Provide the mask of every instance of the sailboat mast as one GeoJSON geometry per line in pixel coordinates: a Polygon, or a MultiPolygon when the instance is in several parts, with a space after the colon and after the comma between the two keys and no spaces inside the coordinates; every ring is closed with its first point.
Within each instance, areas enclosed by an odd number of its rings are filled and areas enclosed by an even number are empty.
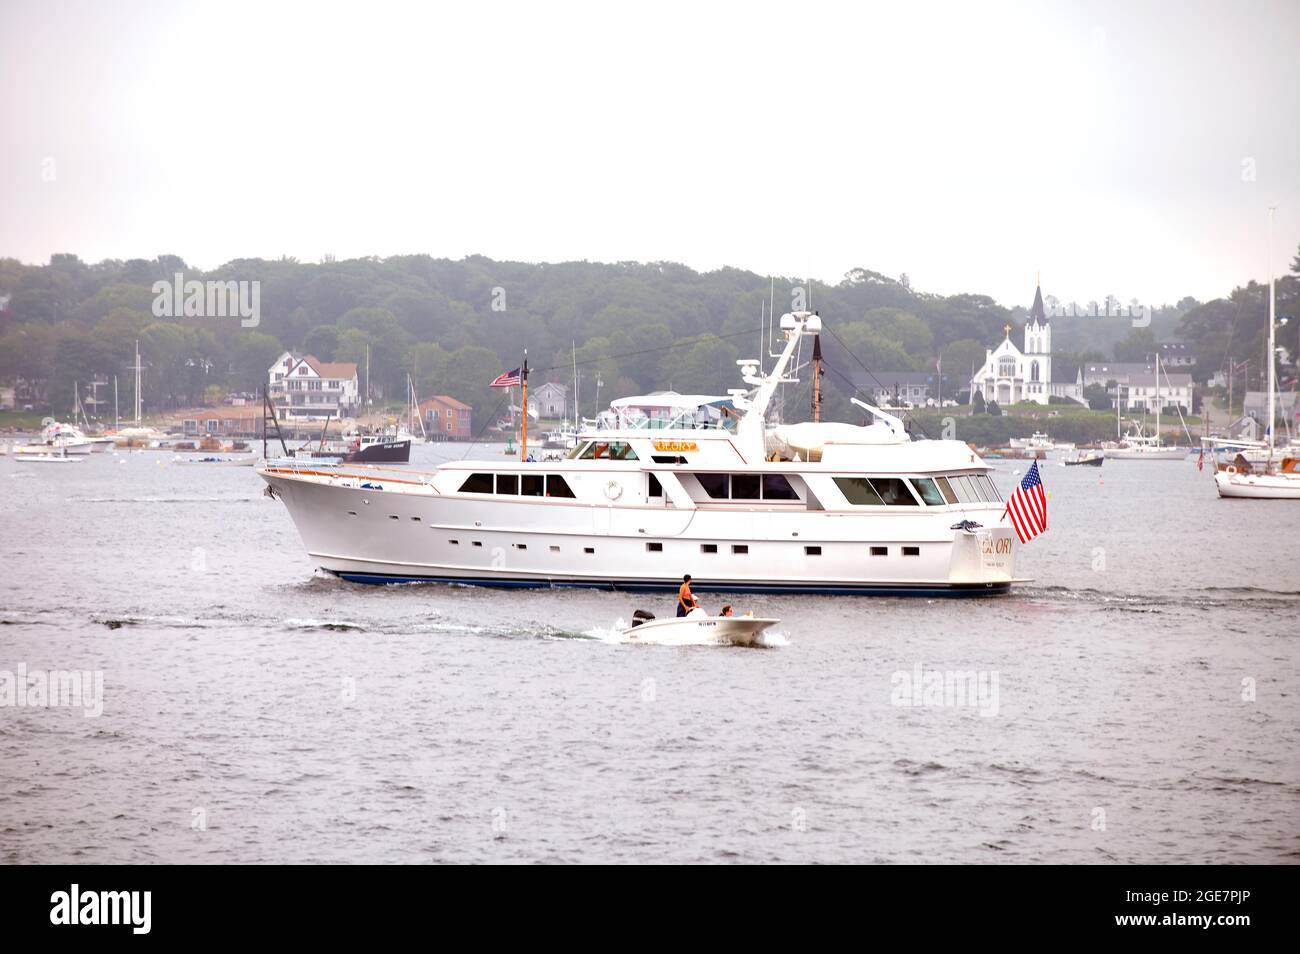
{"type": "Polygon", "coordinates": [[[1267,418],[1269,461],[1271,465],[1275,445],[1274,434],[1275,410],[1275,368],[1275,283],[1272,258],[1273,228],[1275,207],[1269,207],[1268,261],[1269,279],[1268,343],[1267,362],[1268,369],[1267,380],[1267,418]]]}
{"type": "Polygon", "coordinates": [[[138,338],[135,343],[135,358],[134,409],[134,422],[137,427],[140,426],[141,420],[142,405],[141,396],[141,364],[138,343],[138,338]]]}
{"type": "Polygon", "coordinates": [[[1156,441],[1155,445],[1157,448],[1161,446],[1160,433],[1160,416],[1161,412],[1160,387],[1160,361],[1158,349],[1155,356],[1156,359],[1155,364],[1156,375],[1155,386],[1156,410],[1156,418],[1155,431],[1156,441]]]}
{"type": "Polygon", "coordinates": [[[113,378],[114,388],[114,427],[115,431],[120,428],[119,415],[118,384],[118,378],[116,373],[113,378]]]}

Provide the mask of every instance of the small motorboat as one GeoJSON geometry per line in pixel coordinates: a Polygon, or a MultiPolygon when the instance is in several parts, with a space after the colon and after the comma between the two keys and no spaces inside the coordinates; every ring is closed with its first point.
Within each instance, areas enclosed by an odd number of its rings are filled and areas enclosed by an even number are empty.
{"type": "Polygon", "coordinates": [[[780,619],[749,616],[710,616],[698,608],[686,616],[658,619],[644,610],[638,610],[634,613],[632,625],[622,632],[630,640],[643,640],[647,642],[695,644],[704,641],[713,641],[740,646],[752,646],[768,628],[779,623],[780,619]]]}
{"type": "Polygon", "coordinates": [[[1093,450],[1083,452],[1079,452],[1073,457],[1067,457],[1061,462],[1066,466],[1090,466],[1099,467],[1103,465],[1106,456],[1101,452],[1093,450]]]}
{"type": "Polygon", "coordinates": [[[78,463],[84,458],[78,455],[47,453],[29,453],[20,451],[13,456],[16,461],[30,463],[78,463]]]}
{"type": "Polygon", "coordinates": [[[251,467],[257,462],[253,456],[241,457],[219,456],[211,455],[202,457],[185,457],[177,456],[173,458],[175,463],[186,464],[206,464],[224,466],[234,466],[251,467]]]}

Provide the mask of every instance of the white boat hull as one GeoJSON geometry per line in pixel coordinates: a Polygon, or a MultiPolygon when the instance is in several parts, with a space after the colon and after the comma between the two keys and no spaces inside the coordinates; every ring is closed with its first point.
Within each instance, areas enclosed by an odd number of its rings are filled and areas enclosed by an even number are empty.
{"type": "Polygon", "coordinates": [[[1117,448],[1105,449],[1105,458],[1115,460],[1182,460],[1186,458],[1188,452],[1182,448],[1163,448],[1151,450],[1140,448],[1117,448]]]}
{"type": "Polygon", "coordinates": [[[172,460],[179,464],[203,464],[211,466],[246,467],[253,467],[257,461],[254,457],[210,457],[177,457],[172,460]]]}
{"type": "Polygon", "coordinates": [[[65,443],[49,444],[41,443],[18,446],[17,453],[33,455],[46,454],[68,455],[87,456],[92,452],[93,446],[92,442],[88,441],[81,443],[69,441],[65,443]]]}
{"type": "Polygon", "coordinates": [[[627,639],[661,644],[695,644],[708,641],[722,642],[740,646],[749,646],[754,644],[766,629],[780,622],[780,619],[739,616],[724,617],[700,615],[651,620],[623,631],[627,639]]]}
{"type": "Polygon", "coordinates": [[[1220,471],[1214,475],[1216,486],[1220,497],[1229,498],[1273,499],[1293,499],[1300,500],[1300,475],[1294,476],[1279,474],[1254,474],[1232,473],[1220,471]]]}
{"type": "Polygon", "coordinates": [[[347,580],[372,583],[435,582],[507,587],[586,587],[632,591],[676,591],[685,572],[693,574],[700,592],[772,592],[883,595],[977,595],[1006,592],[1013,582],[1017,545],[1000,503],[924,512],[811,514],[807,511],[679,510],[662,506],[601,506],[513,499],[394,493],[378,490],[389,477],[377,470],[359,479],[374,489],[299,479],[272,466],[260,473],[287,508],[315,564],[347,580]],[[962,519],[972,519],[988,528],[970,532],[950,529],[962,519]],[[870,545],[886,547],[887,556],[871,556],[870,545]]]}

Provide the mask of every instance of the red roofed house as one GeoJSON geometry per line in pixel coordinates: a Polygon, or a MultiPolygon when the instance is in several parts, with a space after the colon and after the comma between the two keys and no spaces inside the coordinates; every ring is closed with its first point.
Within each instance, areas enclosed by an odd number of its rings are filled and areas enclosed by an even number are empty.
{"type": "Polygon", "coordinates": [[[472,439],[472,407],[450,396],[437,395],[419,403],[418,407],[428,433],[431,439],[461,441],[472,439]]]}
{"type": "Polygon", "coordinates": [[[359,390],[356,364],[324,362],[312,355],[300,356],[285,351],[268,370],[268,392],[281,417],[287,420],[324,419],[327,415],[337,419],[355,415],[359,405],[359,390]]]}

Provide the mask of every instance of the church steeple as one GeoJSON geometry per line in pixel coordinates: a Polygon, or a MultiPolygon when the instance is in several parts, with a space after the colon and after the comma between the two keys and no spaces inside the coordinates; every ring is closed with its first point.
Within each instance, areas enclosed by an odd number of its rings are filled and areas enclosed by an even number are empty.
{"type": "Polygon", "coordinates": [[[1046,314],[1040,285],[1037,285],[1034,299],[1030,313],[1031,323],[1045,324],[1049,323],[1046,314]]]}
{"type": "Polygon", "coordinates": [[[1038,280],[1032,306],[1024,327],[1025,354],[1048,355],[1051,351],[1051,332],[1041,290],[1041,284],[1038,280]]]}

